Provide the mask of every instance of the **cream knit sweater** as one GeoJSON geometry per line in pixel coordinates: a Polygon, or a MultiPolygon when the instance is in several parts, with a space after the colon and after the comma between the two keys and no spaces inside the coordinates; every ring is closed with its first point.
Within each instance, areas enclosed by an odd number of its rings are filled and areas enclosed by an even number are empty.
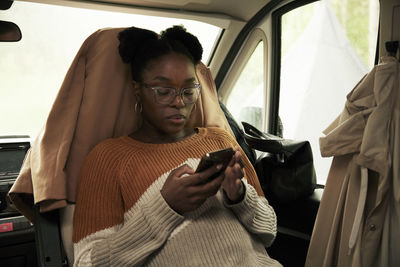
{"type": "Polygon", "coordinates": [[[204,153],[237,145],[235,139],[229,134],[219,128],[199,128],[198,133],[187,139],[175,143],[163,144],[151,144],[138,142],[127,136],[106,140],[95,147],[88,156],[82,169],[78,189],[78,197],[75,210],[73,236],[75,260],[74,266],[253,266],[282,266],[266,254],[265,247],[271,246],[276,234],[276,219],[274,211],[263,196],[256,174],[249,161],[245,158],[245,197],[242,202],[234,205],[228,205],[221,191],[209,199],[195,211],[181,215],[172,210],[162,197],[160,191],[171,170],[185,163],[195,168],[204,153]]]}

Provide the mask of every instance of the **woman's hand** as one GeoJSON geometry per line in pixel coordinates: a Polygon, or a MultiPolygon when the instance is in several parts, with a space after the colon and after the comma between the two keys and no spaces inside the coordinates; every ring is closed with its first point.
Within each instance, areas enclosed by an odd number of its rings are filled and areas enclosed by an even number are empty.
{"type": "Polygon", "coordinates": [[[235,203],[239,202],[243,199],[244,195],[244,186],[241,180],[244,175],[243,170],[243,166],[241,158],[241,154],[239,148],[235,146],[235,153],[232,159],[228,165],[224,172],[224,180],[222,184],[222,187],[227,197],[230,202],[235,203]]]}
{"type": "Polygon", "coordinates": [[[187,165],[184,165],[173,170],[167,178],[161,190],[161,194],[170,207],[180,214],[192,211],[199,207],[202,204],[210,197],[216,194],[221,186],[225,175],[221,175],[210,181],[208,180],[211,175],[221,170],[221,165],[214,166],[201,172],[197,173],[187,165]]]}

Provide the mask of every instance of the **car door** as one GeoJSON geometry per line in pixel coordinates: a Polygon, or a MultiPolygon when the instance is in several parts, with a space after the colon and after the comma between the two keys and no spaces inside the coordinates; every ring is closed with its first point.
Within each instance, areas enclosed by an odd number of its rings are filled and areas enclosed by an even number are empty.
{"type": "Polygon", "coordinates": [[[323,135],[323,131],[342,111],[347,94],[376,62],[379,13],[379,1],[283,1],[265,12],[243,39],[237,54],[226,60],[232,62],[225,74],[222,66],[216,78],[219,97],[238,122],[245,121],[257,127],[259,130],[275,134],[281,134],[284,138],[309,141],[313,150],[314,164],[320,189],[315,190],[314,194],[308,198],[290,203],[271,202],[277,214],[278,222],[278,235],[272,247],[267,249],[270,255],[278,260],[285,266],[304,266],[308,247],[323,190],[332,158],[320,157],[318,138],[323,135]]]}

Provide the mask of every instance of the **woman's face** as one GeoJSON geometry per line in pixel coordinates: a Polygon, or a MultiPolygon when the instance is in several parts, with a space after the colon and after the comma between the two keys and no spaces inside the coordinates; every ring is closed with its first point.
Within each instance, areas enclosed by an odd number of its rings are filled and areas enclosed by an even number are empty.
{"type": "Polygon", "coordinates": [[[197,81],[194,64],[184,55],[176,53],[172,53],[150,61],[142,73],[142,79],[143,83],[136,83],[136,96],[143,107],[142,112],[143,122],[141,130],[145,131],[146,135],[150,138],[174,137],[179,139],[184,134],[183,130],[186,122],[189,119],[194,103],[185,104],[180,95],[176,95],[169,103],[159,103],[160,101],[156,101],[155,92],[150,87],[162,87],[175,88],[179,92],[184,88],[192,87],[197,81]]]}

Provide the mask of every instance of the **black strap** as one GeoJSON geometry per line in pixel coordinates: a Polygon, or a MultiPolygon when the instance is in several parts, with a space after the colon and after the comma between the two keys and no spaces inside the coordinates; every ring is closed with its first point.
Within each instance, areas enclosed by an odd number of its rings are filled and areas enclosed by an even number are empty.
{"type": "Polygon", "coordinates": [[[223,103],[219,102],[220,106],[223,111],[232,130],[238,143],[246,154],[247,158],[248,158],[254,167],[256,160],[256,154],[254,150],[247,144],[245,138],[245,134],[241,127],[239,125],[235,120],[232,115],[228,110],[223,103]]]}

